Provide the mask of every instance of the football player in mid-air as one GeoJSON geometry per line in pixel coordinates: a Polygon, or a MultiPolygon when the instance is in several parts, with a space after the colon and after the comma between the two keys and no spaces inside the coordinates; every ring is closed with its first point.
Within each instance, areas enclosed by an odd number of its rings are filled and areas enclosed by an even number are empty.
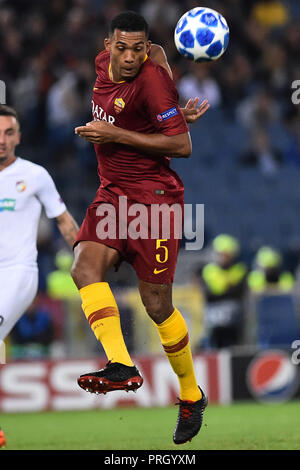
{"type": "Polygon", "coordinates": [[[152,46],[148,38],[148,26],[144,18],[133,12],[124,12],[114,18],[110,26],[109,38],[105,40],[105,49],[96,58],[97,79],[93,91],[92,109],[94,121],[75,129],[76,134],[94,144],[98,160],[98,170],[101,182],[94,201],[89,207],[75,243],[72,276],[81,294],[83,310],[92,329],[104,348],[108,361],[104,369],[82,375],[78,380],[79,385],[84,389],[93,393],[104,393],[114,390],[135,390],[141,386],[143,381],[128,352],[121,331],[118,307],[109,285],[105,280],[107,270],[123,260],[130,262],[137,274],[140,296],[147,312],[156,328],[164,350],[179,381],[179,414],[173,437],[175,443],[180,444],[192,439],[200,431],[207,398],[196,382],[187,326],[182,314],[172,304],[172,286],[179,246],[179,241],[172,230],[169,238],[163,237],[152,238],[149,230],[147,239],[115,236],[104,239],[99,235],[99,223],[102,219],[100,207],[102,203],[109,204],[114,208],[121,222],[124,214],[119,213],[118,196],[127,196],[128,208],[137,203],[145,204],[150,214],[152,204],[177,204],[183,207],[183,185],[181,179],[170,167],[170,158],[187,158],[191,153],[191,142],[187,122],[195,122],[208,108],[207,100],[197,107],[198,99],[191,99],[182,111],[178,105],[178,96],[163,49],[158,46],[152,46]]]}
{"type": "MultiPolygon", "coordinates": [[[[15,155],[15,150],[20,141],[21,136],[19,120],[16,111],[11,107],[4,105],[0,105],[0,341],[5,340],[15,324],[35,298],[38,286],[37,250],[36,245],[39,219],[44,206],[47,217],[55,218],[62,235],[71,248],[77,235],[78,227],[61,198],[49,173],[41,166],[19,157],[15,155]]],[[[4,433],[0,428],[0,447],[5,445],[5,438],[4,433]]]]}

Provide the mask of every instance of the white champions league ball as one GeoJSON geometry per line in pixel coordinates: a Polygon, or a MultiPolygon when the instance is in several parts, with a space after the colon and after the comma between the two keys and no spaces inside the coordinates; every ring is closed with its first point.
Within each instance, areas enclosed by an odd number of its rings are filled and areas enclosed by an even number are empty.
{"type": "Polygon", "coordinates": [[[219,59],[223,54],[228,46],[229,38],[229,28],[225,19],[222,15],[213,9],[202,7],[197,7],[185,13],[179,20],[176,26],[174,34],[174,39],[177,50],[183,56],[195,62],[211,61],[219,59]]]}

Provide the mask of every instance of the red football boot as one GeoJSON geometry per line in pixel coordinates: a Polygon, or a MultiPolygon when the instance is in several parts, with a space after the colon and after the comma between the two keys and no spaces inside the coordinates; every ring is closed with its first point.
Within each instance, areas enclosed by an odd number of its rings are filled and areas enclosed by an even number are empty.
{"type": "Polygon", "coordinates": [[[101,394],[105,394],[108,392],[116,390],[135,391],[142,385],[143,379],[135,366],[130,367],[120,363],[113,363],[109,361],[104,368],[98,371],[89,373],[82,375],[78,378],[78,385],[85,390],[92,393],[101,394]]]}

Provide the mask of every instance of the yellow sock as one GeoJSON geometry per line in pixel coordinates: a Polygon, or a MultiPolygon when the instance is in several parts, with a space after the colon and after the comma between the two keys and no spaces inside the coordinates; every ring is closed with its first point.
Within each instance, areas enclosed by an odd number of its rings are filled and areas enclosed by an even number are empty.
{"type": "Polygon", "coordinates": [[[180,388],[180,399],[194,401],[201,399],[202,395],[196,381],[194,370],[193,362],[186,323],[180,312],[175,307],[175,310],[167,320],[160,324],[155,324],[157,328],[163,347],[171,365],[179,380],[180,388]]]}
{"type": "Polygon", "coordinates": [[[82,308],[96,337],[101,343],[109,361],[122,363],[129,366],[133,366],[132,362],[125,344],[121,328],[119,310],[111,290],[107,282],[101,282],[88,285],[79,290],[82,301],[82,308]]]}

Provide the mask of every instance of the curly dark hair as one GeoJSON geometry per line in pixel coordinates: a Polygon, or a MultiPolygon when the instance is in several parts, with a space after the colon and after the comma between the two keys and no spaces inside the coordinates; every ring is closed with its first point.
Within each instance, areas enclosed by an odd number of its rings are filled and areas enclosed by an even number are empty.
{"type": "Polygon", "coordinates": [[[144,31],[147,38],[149,33],[149,28],[148,24],[144,18],[139,14],[133,11],[126,11],[119,14],[113,18],[110,24],[109,30],[109,34],[112,35],[115,29],[118,29],[122,31],[131,32],[144,31]]]}

